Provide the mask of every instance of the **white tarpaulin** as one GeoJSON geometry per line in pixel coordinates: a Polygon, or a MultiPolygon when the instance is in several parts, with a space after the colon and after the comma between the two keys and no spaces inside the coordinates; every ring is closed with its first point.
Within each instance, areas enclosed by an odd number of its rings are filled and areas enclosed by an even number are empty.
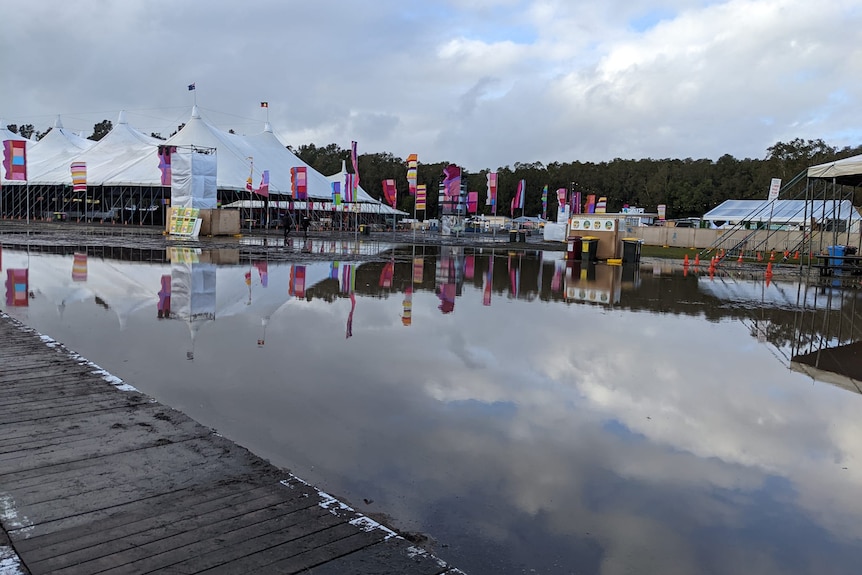
{"type": "Polygon", "coordinates": [[[215,209],[217,205],[217,155],[213,153],[209,154],[185,148],[178,148],[171,155],[171,207],[187,207],[201,209],[215,209]]]}
{"type": "Polygon", "coordinates": [[[554,241],[565,242],[567,233],[567,222],[559,223],[555,223],[549,222],[545,224],[543,231],[543,237],[544,241],[554,241]]]}

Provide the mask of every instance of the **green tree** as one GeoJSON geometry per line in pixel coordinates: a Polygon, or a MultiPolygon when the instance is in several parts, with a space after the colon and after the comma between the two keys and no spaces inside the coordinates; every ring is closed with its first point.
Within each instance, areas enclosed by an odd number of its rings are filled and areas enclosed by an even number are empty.
{"type": "Polygon", "coordinates": [[[110,132],[113,126],[111,120],[104,120],[94,125],[93,134],[87,138],[94,141],[99,141],[106,135],[110,132]]]}

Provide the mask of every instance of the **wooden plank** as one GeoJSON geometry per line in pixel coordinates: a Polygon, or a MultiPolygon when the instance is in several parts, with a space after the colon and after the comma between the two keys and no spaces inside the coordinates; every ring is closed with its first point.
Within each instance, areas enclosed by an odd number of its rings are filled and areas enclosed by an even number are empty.
{"type": "Polygon", "coordinates": [[[0,484],[3,490],[0,522],[32,574],[53,573],[76,575],[158,572],[197,573],[205,569],[225,573],[268,573],[309,572],[331,565],[329,572],[384,572],[427,575],[441,575],[446,564],[416,553],[385,529],[370,529],[350,522],[360,516],[348,507],[322,497],[317,490],[183,415],[135,391],[119,391],[98,368],[55,343],[50,345],[0,312],[0,433],[0,484]]]}

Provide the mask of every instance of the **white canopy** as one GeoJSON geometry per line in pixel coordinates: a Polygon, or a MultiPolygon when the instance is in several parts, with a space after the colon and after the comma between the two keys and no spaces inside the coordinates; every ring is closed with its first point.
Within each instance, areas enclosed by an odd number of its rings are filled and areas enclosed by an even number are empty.
{"type": "Polygon", "coordinates": [[[834,180],[837,184],[856,186],[862,184],[862,155],[858,155],[827,163],[809,167],[807,175],[810,178],[834,180]]]}

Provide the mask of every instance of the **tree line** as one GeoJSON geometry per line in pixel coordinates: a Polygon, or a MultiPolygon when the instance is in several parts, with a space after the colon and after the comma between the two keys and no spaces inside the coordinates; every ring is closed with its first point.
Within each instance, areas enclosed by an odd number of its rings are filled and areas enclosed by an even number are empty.
{"type": "MultiPolygon", "coordinates": [[[[589,194],[607,198],[607,211],[616,212],[626,206],[642,207],[648,212],[655,212],[660,204],[667,205],[667,218],[698,217],[728,199],[766,199],[771,178],[781,178],[785,183],[810,166],[862,154],[862,146],[837,148],[823,141],[797,138],[789,142],[778,142],[766,149],[765,159],[737,159],[727,153],[714,161],[709,159],[615,159],[604,162],[586,162],[519,163],[494,169],[498,175],[497,214],[510,216],[510,204],[520,180],[526,180],[525,215],[535,216],[542,213],[542,187],[548,186],[547,213],[552,220],[557,208],[556,189],[565,187],[569,193],[580,191],[583,202],[589,194]]],[[[360,185],[375,198],[383,198],[382,181],[394,178],[397,188],[397,209],[413,214],[414,198],[409,195],[405,160],[388,152],[360,154],[358,158],[360,185]]],[[[332,143],[325,146],[306,144],[286,147],[315,170],[326,175],[338,173],[344,161],[351,172],[350,150],[332,143]]],[[[452,162],[423,163],[419,161],[417,183],[427,185],[427,211],[419,217],[435,217],[438,213],[438,189],[444,178],[443,169],[452,162]]],[[[487,174],[490,170],[486,169],[476,173],[461,172],[467,191],[479,191],[479,213],[491,215],[491,208],[485,205],[487,174]]],[[[27,138],[42,139],[50,130],[39,132],[30,124],[21,125],[9,124],[6,128],[27,138]]],[[[98,141],[113,128],[109,119],[95,124],[89,139],[98,141]]],[[[164,139],[160,134],[152,133],[153,137],[164,139]]],[[[853,204],[858,205],[854,194],[853,204]]]]}

